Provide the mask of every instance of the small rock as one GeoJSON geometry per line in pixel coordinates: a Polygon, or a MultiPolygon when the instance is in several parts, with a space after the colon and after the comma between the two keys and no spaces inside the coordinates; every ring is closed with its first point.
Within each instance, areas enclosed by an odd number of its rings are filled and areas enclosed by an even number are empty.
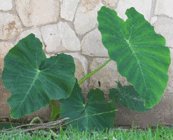
{"type": "Polygon", "coordinates": [[[61,52],[66,50],[73,51],[79,51],[81,49],[80,44],[80,42],[72,28],[65,22],[59,22],[58,24],[50,25],[45,26],[41,28],[41,30],[44,42],[45,42],[46,48],[47,53],[54,53],[61,52]]]}
{"type": "Polygon", "coordinates": [[[61,0],[61,17],[67,20],[71,21],[75,18],[74,17],[76,11],[77,5],[78,7],[79,0],[61,0]]]}
{"type": "Polygon", "coordinates": [[[47,25],[42,27],[41,30],[42,35],[44,43],[46,48],[46,52],[49,53],[55,53],[65,51],[65,49],[62,45],[61,38],[61,36],[58,25],[56,24],[52,25],[47,25]]]}
{"type": "Polygon", "coordinates": [[[101,0],[81,0],[81,5],[80,5],[83,9],[83,10],[87,12],[88,11],[95,9],[98,4],[100,4],[101,0]]]}
{"type": "Polygon", "coordinates": [[[89,2],[92,0],[88,1],[84,0],[86,1],[81,2],[81,3],[78,9],[77,10],[74,22],[74,26],[77,33],[77,34],[82,35],[88,32],[93,29],[97,26],[97,13],[100,8],[101,8],[102,4],[99,2],[98,4],[97,1],[95,1],[92,3],[89,2]]]}
{"type": "Polygon", "coordinates": [[[83,39],[81,44],[82,48],[82,54],[88,55],[91,56],[108,56],[108,52],[106,48],[103,45],[101,39],[101,35],[99,31],[97,30],[99,29],[94,29],[96,30],[92,31],[87,34],[86,35],[83,39]]]}
{"type": "Polygon", "coordinates": [[[170,49],[171,55],[171,63],[169,69],[169,80],[168,85],[166,91],[166,93],[170,93],[173,94],[173,49],[170,49]]]}
{"type": "Polygon", "coordinates": [[[12,47],[14,47],[13,43],[7,42],[0,42],[0,71],[2,71],[4,62],[4,60],[3,60],[5,56],[12,47]]]}
{"type": "Polygon", "coordinates": [[[155,13],[157,15],[165,15],[169,17],[173,18],[173,9],[172,4],[173,6],[173,1],[171,0],[163,0],[165,1],[161,0],[157,0],[156,4],[155,13]]]}
{"type": "Polygon", "coordinates": [[[41,25],[58,21],[59,17],[59,1],[57,0],[23,0],[16,0],[16,9],[24,25],[25,26],[27,27],[41,25]]]}
{"type": "Polygon", "coordinates": [[[5,57],[5,56],[12,47],[14,47],[13,43],[7,42],[0,42],[0,57],[3,57],[1,58],[5,57]]]}
{"type": "Polygon", "coordinates": [[[115,8],[117,6],[118,0],[102,0],[102,3],[106,6],[111,8],[115,8]]]}
{"type": "Polygon", "coordinates": [[[173,20],[169,18],[165,17],[158,17],[156,23],[155,21],[154,25],[156,32],[157,32],[165,37],[166,39],[167,46],[172,47],[173,47],[173,31],[172,33],[173,29],[173,20]]]}
{"type": "Polygon", "coordinates": [[[0,10],[4,11],[8,11],[12,9],[13,5],[12,4],[12,0],[0,0],[0,10]]]}
{"type": "Polygon", "coordinates": [[[59,24],[59,28],[61,35],[62,39],[62,43],[63,47],[67,49],[67,50],[74,51],[80,51],[81,47],[80,46],[80,42],[72,28],[66,23],[64,22],[60,22],[59,24]]]}
{"type": "Polygon", "coordinates": [[[0,13],[0,39],[5,40],[9,40],[15,38],[22,30],[22,28],[19,20],[17,16],[12,14],[6,13],[0,13]]]}
{"type": "Polygon", "coordinates": [[[150,20],[150,23],[153,25],[158,19],[158,17],[157,16],[153,16],[150,20]]]}

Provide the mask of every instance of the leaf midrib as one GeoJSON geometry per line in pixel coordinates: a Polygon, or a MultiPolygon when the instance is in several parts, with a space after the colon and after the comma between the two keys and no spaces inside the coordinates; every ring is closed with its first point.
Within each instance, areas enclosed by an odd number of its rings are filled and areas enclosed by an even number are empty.
{"type": "Polygon", "coordinates": [[[131,44],[130,41],[125,39],[125,40],[128,45],[127,45],[132,53],[132,56],[133,54],[137,62],[137,64],[139,67],[140,73],[141,71],[142,78],[144,82],[145,89],[147,89],[147,85],[146,81],[144,77],[144,73],[142,69],[141,64],[138,58],[136,53],[131,44]]]}
{"type": "Polygon", "coordinates": [[[20,102],[19,107],[24,103],[27,97],[35,83],[39,76],[40,72],[40,70],[38,69],[36,69],[36,73],[29,88],[28,89],[22,101],[20,102]]]}

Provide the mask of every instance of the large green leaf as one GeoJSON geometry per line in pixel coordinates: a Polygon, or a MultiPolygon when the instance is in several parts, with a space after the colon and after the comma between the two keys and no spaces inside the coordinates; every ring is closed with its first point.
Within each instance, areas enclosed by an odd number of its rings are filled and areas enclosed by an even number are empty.
{"type": "Polygon", "coordinates": [[[80,88],[77,83],[76,85],[70,97],[71,98],[66,99],[61,101],[61,106],[60,104],[61,110],[61,117],[68,117],[70,118],[70,122],[72,126],[81,130],[99,130],[107,128],[113,127],[114,123],[115,113],[115,108],[114,104],[111,103],[113,102],[107,102],[104,97],[104,93],[98,89],[94,90],[92,90],[88,93],[88,97],[86,102],[85,102],[80,88]]]}
{"type": "Polygon", "coordinates": [[[169,50],[165,45],[165,39],[160,35],[156,34],[153,27],[144,18],[144,16],[139,13],[133,8],[128,9],[126,12],[128,19],[125,21],[118,17],[115,11],[105,7],[102,7],[98,14],[99,29],[102,35],[102,39],[104,46],[108,49],[109,55],[111,59],[116,61],[119,72],[121,75],[126,77],[129,82],[133,85],[139,96],[145,100],[145,105],[147,108],[151,108],[159,102],[163,94],[168,81],[168,69],[170,62],[170,54],[169,50]]]}
{"type": "Polygon", "coordinates": [[[46,58],[43,50],[42,49],[42,45],[40,41],[32,34],[27,37],[23,39],[13,48],[8,53],[5,58],[5,62],[2,79],[5,86],[10,92],[11,96],[8,101],[11,109],[11,116],[15,118],[19,118],[23,116],[31,113],[35,111],[48,104],[51,100],[55,100],[67,98],[71,93],[75,83],[75,76],[74,78],[75,67],[74,62],[72,57],[64,54],[60,54],[56,56],[50,58],[46,58]]]}
{"type": "Polygon", "coordinates": [[[142,112],[150,110],[144,106],[145,100],[138,95],[133,86],[129,85],[130,86],[122,86],[119,82],[117,88],[110,89],[110,96],[116,103],[117,104],[121,105],[135,111],[142,112]]]}

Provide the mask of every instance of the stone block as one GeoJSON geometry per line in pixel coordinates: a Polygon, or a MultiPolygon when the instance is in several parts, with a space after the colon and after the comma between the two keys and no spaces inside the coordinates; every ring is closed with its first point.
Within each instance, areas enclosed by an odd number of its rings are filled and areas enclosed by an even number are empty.
{"type": "Polygon", "coordinates": [[[100,1],[101,0],[82,0],[81,3],[78,8],[76,14],[74,22],[74,26],[77,33],[77,34],[82,35],[83,35],[88,32],[95,28],[97,25],[97,13],[100,8],[102,5],[100,1]]]}
{"type": "Polygon", "coordinates": [[[172,33],[173,29],[173,20],[167,17],[158,17],[155,23],[154,24],[154,25],[156,32],[160,34],[165,37],[167,46],[172,47],[173,47],[173,38],[172,40],[173,36],[173,31],[172,33]]]}
{"type": "MultiPolygon", "coordinates": [[[[108,62],[110,63],[108,64],[102,69],[90,78],[89,84],[89,88],[99,88],[103,90],[107,91],[111,88],[115,88],[116,86],[116,82],[120,81],[123,85],[127,85],[128,83],[126,79],[127,78],[122,77],[118,72],[116,63],[114,61],[110,61],[112,62],[108,62]]],[[[106,61],[109,59],[103,58],[94,58],[90,66],[90,71],[92,71],[99,67],[100,66],[106,61]]]]}
{"type": "Polygon", "coordinates": [[[55,22],[57,22],[59,18],[59,10],[60,6],[59,5],[59,1],[57,0],[23,0],[15,0],[16,5],[16,9],[20,18],[21,19],[23,24],[27,27],[41,25],[50,23],[55,22]]]}
{"type": "Polygon", "coordinates": [[[61,0],[61,17],[64,19],[71,21],[73,21],[77,7],[80,0],[61,0]]]}
{"type": "Polygon", "coordinates": [[[102,0],[102,2],[104,5],[113,9],[116,8],[118,1],[119,0],[102,0]]]}
{"type": "Polygon", "coordinates": [[[173,1],[171,0],[163,0],[165,1],[161,0],[157,0],[156,5],[155,11],[155,15],[163,15],[173,18],[173,7],[172,4],[173,6],[173,1]]]}
{"type": "Polygon", "coordinates": [[[22,27],[18,18],[16,15],[7,13],[1,13],[0,11],[0,39],[3,40],[9,40],[14,38],[22,31],[22,27]]]}
{"type": "Polygon", "coordinates": [[[0,10],[4,11],[8,11],[12,9],[13,6],[12,1],[13,0],[0,0],[0,10]]]}
{"type": "Polygon", "coordinates": [[[103,46],[101,39],[101,33],[97,30],[99,29],[96,29],[92,31],[85,35],[81,43],[82,49],[82,54],[84,54],[90,56],[101,56],[108,57],[108,53],[107,49],[103,46]]]}
{"type": "Polygon", "coordinates": [[[79,51],[81,49],[80,42],[80,41],[71,27],[65,22],[59,22],[58,24],[48,25],[41,28],[41,31],[46,48],[46,52],[49,53],[56,53],[61,52],[66,50],[73,51],[79,51]]]}

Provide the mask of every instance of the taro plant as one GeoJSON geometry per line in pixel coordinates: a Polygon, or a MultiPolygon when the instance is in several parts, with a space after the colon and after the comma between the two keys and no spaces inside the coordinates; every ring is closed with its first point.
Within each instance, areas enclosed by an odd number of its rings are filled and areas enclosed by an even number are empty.
{"type": "Polygon", "coordinates": [[[10,91],[11,95],[8,100],[11,110],[11,116],[14,118],[20,118],[33,112],[49,104],[51,105],[53,119],[59,114],[59,107],[54,105],[58,100],[60,104],[60,117],[68,117],[70,118],[69,122],[72,126],[83,130],[102,129],[113,127],[116,108],[116,104],[120,104],[133,110],[140,111],[147,111],[160,102],[168,81],[168,70],[170,62],[170,54],[169,49],[165,45],[165,38],[156,33],[148,21],[146,21],[143,15],[139,13],[133,8],[126,10],[127,20],[125,21],[119,17],[115,11],[105,7],[102,7],[98,13],[98,27],[102,35],[102,40],[104,45],[108,50],[110,59],[93,71],[89,73],[77,82],[74,75],[75,69],[74,61],[71,56],[64,54],[59,54],[50,58],[46,58],[41,42],[32,34],[23,39],[13,48],[9,52],[6,56],[2,78],[6,88],[10,91]],[[86,98],[84,98],[80,86],[84,81],[88,79],[108,64],[111,60],[117,63],[118,70],[121,75],[127,78],[129,85],[123,87],[119,81],[114,89],[110,89],[109,99],[105,99],[103,91],[99,89],[91,89],[86,98]]]}

